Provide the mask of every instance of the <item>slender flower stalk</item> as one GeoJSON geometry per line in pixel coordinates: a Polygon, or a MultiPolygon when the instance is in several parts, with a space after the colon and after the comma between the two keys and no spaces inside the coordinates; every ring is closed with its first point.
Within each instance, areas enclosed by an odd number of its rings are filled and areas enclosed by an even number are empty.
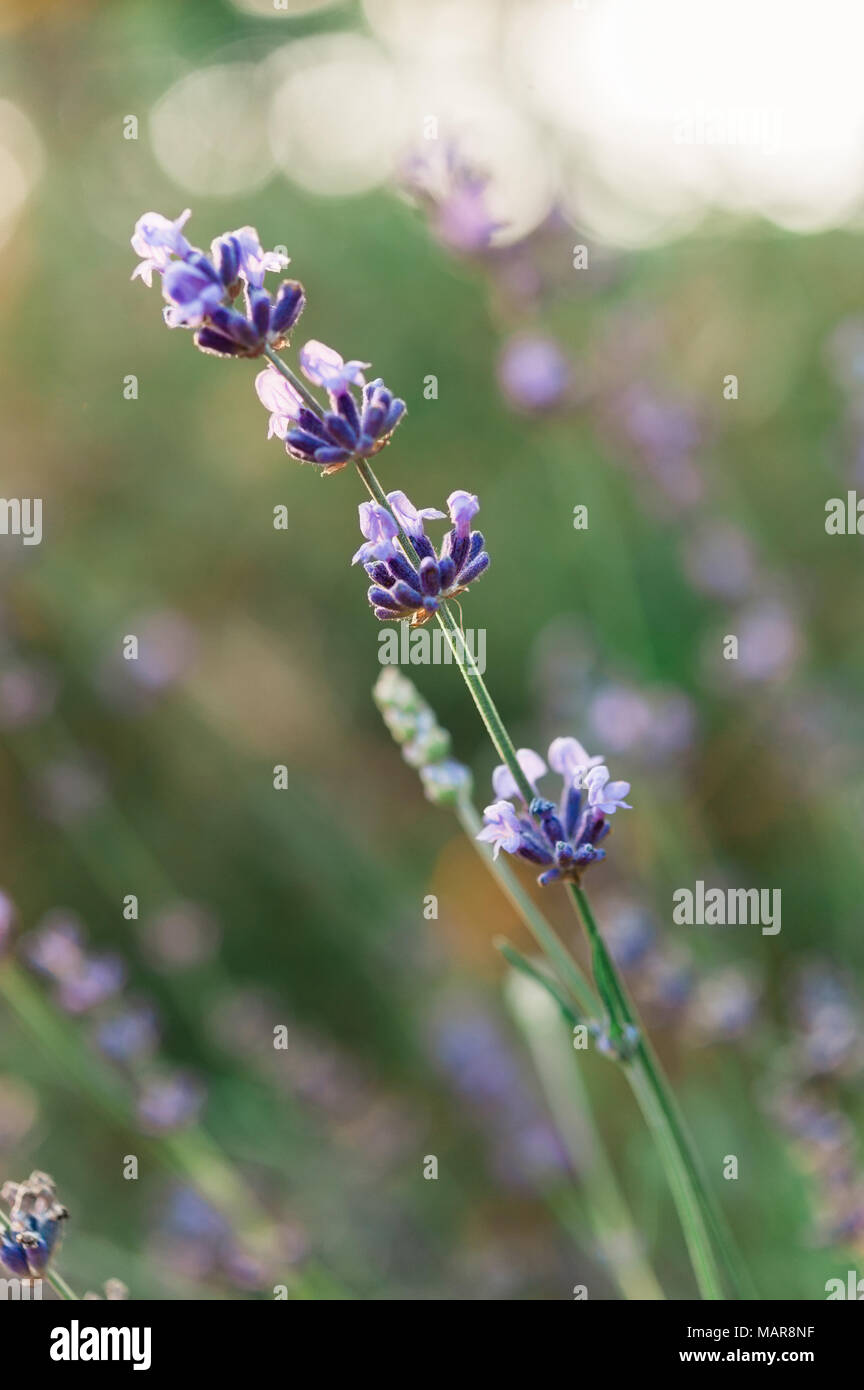
{"type": "MultiPolygon", "coordinates": [[[[624,1067],[663,1157],[702,1297],[715,1300],[724,1296],[715,1243],[737,1296],[745,1296],[723,1221],[710,1198],[673,1097],[599,931],[580,881],[586,867],[604,856],[596,842],[608,832],[607,818],[625,803],[628,783],[611,783],[605,766],[583,767],[569,779],[573,812],[562,821],[553,804],[538,797],[453,613],[447,596],[460,591],[451,560],[437,555],[411,524],[416,512],[392,504],[402,493],[385,494],[368,459],[387,444],[406,407],[378,380],[366,385],[361,361],[346,362],[334,350],[312,340],[300,353],[300,366],[307,380],[326,389],[331,409],[325,408],[278,354],[304,307],[305,296],[298,282],[284,281],[274,303],[262,288],[265,270],[282,270],[285,258],[263,252],[254,228],[242,228],[213,243],[210,260],[186,241],[185,213],[173,223],[157,214],[146,214],[138,223],[132,245],[143,259],[136,272],[149,284],[154,271],[162,275],[168,326],[195,329],[197,347],[227,356],[265,357],[290,390],[264,372],[258,382],[259,396],[271,412],[270,431],[284,439],[288,454],[332,474],[352,462],[379,512],[366,516],[367,540],[400,538],[402,557],[396,552],[396,571],[379,584],[377,617],[394,603],[411,608],[413,622],[435,614],[507,776],[507,790],[487,813],[486,840],[547,866],[541,882],[565,881],[582,922],[591,952],[594,982],[607,1014],[607,1048],[624,1067]],[[420,574],[425,563],[425,595],[397,575],[403,560],[420,574]],[[242,291],[246,317],[233,307],[242,291]],[[363,401],[356,402],[351,387],[363,386],[363,401]],[[502,797],[521,799],[521,814],[502,797]],[[587,807],[581,804],[581,791],[588,790],[587,807]]],[[[459,534],[467,514],[453,517],[459,534]]]]}
{"type": "MultiPolygon", "coordinates": [[[[621,1058],[648,1127],[662,1155],[702,1299],[720,1301],[725,1297],[722,1277],[714,1249],[715,1241],[722,1250],[730,1284],[738,1298],[747,1297],[730,1237],[725,1234],[725,1221],[713,1208],[690,1141],[684,1129],[671,1090],[639,1026],[634,1006],[630,1006],[621,977],[605,946],[583,888],[575,882],[567,885],[578,909],[591,950],[595,984],[609,1012],[610,1038],[619,1048],[632,1040],[635,1050],[631,1059],[621,1058]]],[[[518,760],[516,749],[477,665],[446,602],[436,615],[456,658],[456,662],[492,742],[527,806],[535,799],[535,791],[518,760]]],[[[358,473],[373,498],[389,511],[387,498],[367,459],[356,461],[358,473]]]]}
{"type": "Polygon", "coordinates": [[[508,943],[497,943],[514,971],[507,989],[508,999],[524,1034],[557,1125],[579,1174],[587,1215],[610,1272],[626,1300],[663,1301],[664,1293],[647,1259],[631,1213],[593,1117],[589,1097],[576,1058],[561,1045],[560,1022],[549,1009],[549,999],[553,998],[569,1023],[577,1017],[566,1011],[546,980],[508,943]]]}

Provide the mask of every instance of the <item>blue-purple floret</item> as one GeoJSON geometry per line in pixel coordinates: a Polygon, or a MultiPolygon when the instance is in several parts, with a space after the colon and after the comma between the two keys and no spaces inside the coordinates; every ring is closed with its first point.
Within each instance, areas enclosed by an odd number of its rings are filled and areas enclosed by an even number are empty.
{"type": "Polygon", "coordinates": [[[579,882],[584,869],[605,858],[605,850],[599,847],[610,831],[609,819],[620,807],[629,808],[623,798],[630,792],[629,782],[610,781],[609,773],[599,757],[590,757],[574,738],[558,738],[549,746],[549,764],[563,776],[563,790],[558,804],[537,794],[535,783],[549,770],[539,754],[524,748],[515,754],[525,781],[536,793],[527,804],[522,789],[506,766],[497,767],[493,776],[493,788],[498,799],[484,810],[484,825],[477,838],[492,845],[495,857],[503,849],[543,868],[538,880],[543,885],[561,881],[579,882]]]}
{"type": "Polygon", "coordinates": [[[37,1278],[44,1274],[53,1255],[59,1248],[63,1223],[69,1214],[57,1200],[53,1181],[44,1173],[34,1172],[25,1183],[5,1183],[1,1195],[9,1207],[10,1225],[0,1233],[0,1261],[5,1269],[18,1278],[28,1279],[37,1278]]]}
{"type": "Polygon", "coordinates": [[[328,392],[331,410],[319,413],[304,405],[299,411],[296,426],[284,436],[287,451],[300,460],[330,467],[342,465],[354,457],[369,457],[377,453],[386,443],[405,412],[405,402],[396,396],[378,378],[362,387],[362,398],[359,403],[348,386],[337,392],[328,392]]]}
{"type": "Polygon", "coordinates": [[[134,274],[150,286],[154,272],[162,276],[163,295],[167,302],[163,317],[170,328],[183,327],[194,331],[196,344],[203,352],[232,357],[258,357],[268,348],[282,347],[304,309],[305,295],[300,282],[284,279],[274,299],[263,287],[265,273],[282,270],[288,259],[280,253],[263,251],[255,228],[243,227],[212,242],[210,257],[187,241],[181,230],[189,215],[187,211],[173,223],[156,213],[145,213],[136,225],[131,245],[142,258],[134,274]]]}
{"type": "Polygon", "coordinates": [[[366,594],[376,617],[382,621],[410,620],[414,627],[428,620],[439,608],[442,601],[458,594],[484,573],[490,563],[482,532],[468,530],[455,499],[468,494],[452,494],[449,502],[451,518],[455,523],[444,536],[439,553],[425,533],[423,517],[444,515],[431,508],[418,513],[402,492],[392,492],[387,496],[393,515],[375,503],[362,504],[360,509],[361,529],[367,540],[354,557],[354,561],[361,560],[372,582],[366,594]],[[399,521],[417,557],[417,564],[397,539],[392,515],[399,521]]]}

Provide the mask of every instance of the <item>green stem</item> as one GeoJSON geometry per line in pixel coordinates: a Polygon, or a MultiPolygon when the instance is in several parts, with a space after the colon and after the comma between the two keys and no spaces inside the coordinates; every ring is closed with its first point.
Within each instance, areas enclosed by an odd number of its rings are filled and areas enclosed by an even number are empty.
{"type": "Polygon", "coordinates": [[[494,859],[491,847],[477,840],[477,836],[483,825],[475,807],[464,798],[457,808],[456,813],[462,827],[480,857],[535,939],[580,1010],[590,1018],[598,1013],[598,1002],[588,981],[576,962],[524,888],[516,875],[502,859],[494,859]]]}
{"type": "Polygon", "coordinates": [[[625,1071],[648,1126],[666,1163],[669,1179],[693,1265],[703,1298],[723,1299],[722,1281],[714,1253],[714,1244],[720,1250],[731,1286],[739,1299],[752,1297],[748,1277],[742,1268],[730,1234],[704,1179],[693,1145],[675,1097],[617,969],[605,945],[584,890],[579,885],[570,885],[571,897],[585,927],[595,960],[600,962],[604,976],[612,985],[613,997],[623,1023],[637,1030],[638,1040],[633,1056],[625,1066],[625,1071]]]}
{"type": "Polygon", "coordinates": [[[515,749],[502,719],[494,703],[468,644],[462,638],[461,630],[453,616],[448,604],[444,603],[439,610],[437,616],[471,695],[497,752],[511,773],[518,788],[528,806],[536,794],[518,762],[515,749]]]}
{"type": "Polygon", "coordinates": [[[594,1120],[590,1099],[576,1058],[561,1046],[560,1023],[548,1010],[547,1001],[551,996],[562,1013],[564,1008],[547,981],[506,942],[498,945],[515,970],[532,982],[525,992],[511,987],[507,995],[525,1037],[557,1126],[579,1177],[591,1225],[610,1271],[627,1300],[662,1301],[665,1295],[646,1257],[628,1205],[618,1183],[613,1166],[594,1120]],[[535,994],[541,988],[545,995],[535,994]]]}

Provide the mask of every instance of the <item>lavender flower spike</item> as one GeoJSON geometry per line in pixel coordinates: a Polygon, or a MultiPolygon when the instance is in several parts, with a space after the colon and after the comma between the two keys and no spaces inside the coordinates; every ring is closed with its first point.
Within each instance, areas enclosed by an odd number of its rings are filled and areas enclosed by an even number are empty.
{"type": "Polygon", "coordinates": [[[304,403],[290,418],[286,411],[271,412],[292,420],[291,428],[285,431],[270,429],[284,438],[287,453],[300,461],[321,465],[325,474],[341,470],[352,458],[371,457],[388,443],[393,431],[405,412],[405,402],[395,397],[380,379],[364,386],[363,368],[368,365],[358,361],[344,362],[339,354],[317,341],[309,341],[300,352],[301,367],[309,382],[327,389],[331,410],[314,409],[304,403]],[[362,401],[358,401],[352,386],[363,385],[362,401]]]}
{"type": "MultiPolygon", "coordinates": [[[[536,794],[527,807],[508,767],[501,765],[493,773],[493,788],[498,800],[485,812],[486,824],[478,837],[544,867],[538,881],[544,885],[558,881],[580,882],[582,873],[589,865],[605,858],[605,851],[598,846],[610,831],[608,819],[617,809],[629,806],[622,798],[630,791],[629,782],[610,782],[608,769],[589,757],[577,739],[559,737],[549,747],[549,765],[563,776],[563,791],[558,805],[536,794]]],[[[516,756],[522,771],[533,788],[548,769],[542,758],[530,749],[519,749],[516,756]]]]}
{"type": "MultiPolygon", "coordinates": [[[[442,601],[460,593],[489,566],[489,557],[483,548],[484,538],[480,532],[473,532],[463,540],[455,539],[455,529],[446,534],[439,554],[425,533],[424,519],[441,518],[443,514],[433,508],[416,509],[403,492],[393,491],[386,496],[393,514],[386,513],[394,530],[385,537],[390,550],[379,555],[371,545],[361,547],[353,559],[362,559],[372,583],[367,593],[376,617],[382,621],[409,619],[413,627],[422,624],[439,609],[442,601]],[[411,542],[401,546],[395,539],[397,533],[394,516],[411,542]]],[[[361,507],[361,529],[370,541],[377,540],[367,529],[368,519],[385,510],[366,503],[367,512],[361,507]]]]}
{"type": "Polygon", "coordinates": [[[154,269],[162,275],[163,294],[168,304],[163,317],[170,328],[183,327],[195,331],[195,345],[204,352],[225,357],[258,357],[269,348],[282,348],[306,304],[303,288],[297,281],[284,280],[273,301],[262,285],[266,271],[279,271],[289,262],[281,252],[263,252],[256,229],[246,226],[212,241],[212,260],[188,242],[181,229],[189,215],[188,209],[174,223],[157,213],[146,213],[138,221],[132,239],[133,248],[144,258],[133,272],[150,286],[154,269]]]}
{"type": "Polygon", "coordinates": [[[172,256],[183,258],[193,250],[181,230],[192,212],[186,208],[174,222],[155,212],[147,212],[138,218],[131,241],[132,247],[142,259],[133,272],[131,279],[140,277],[148,287],[152,286],[153,271],[163,272],[171,262],[172,256]]]}

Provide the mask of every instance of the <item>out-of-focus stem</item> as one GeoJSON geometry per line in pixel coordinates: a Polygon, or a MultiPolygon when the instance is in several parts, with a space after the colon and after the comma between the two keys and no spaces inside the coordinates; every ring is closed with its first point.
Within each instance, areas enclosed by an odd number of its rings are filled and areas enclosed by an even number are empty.
{"type": "Polygon", "coordinates": [[[611,1161],[595,1124],[589,1097],[577,1062],[564,1044],[559,1020],[547,1006],[548,996],[524,971],[508,991],[508,998],[526,1039],[551,1110],[578,1177],[592,1227],[609,1270],[626,1300],[663,1301],[665,1295],[646,1257],[631,1212],[619,1186],[611,1161]]]}
{"type": "Polygon", "coordinates": [[[509,866],[501,859],[494,859],[491,847],[476,839],[483,823],[472,803],[463,798],[457,809],[457,816],[466,834],[480,857],[533,936],[581,1011],[591,1018],[598,1011],[598,1002],[585,975],[509,866]]]}
{"type": "Polygon", "coordinates": [[[620,1021],[635,1029],[638,1037],[632,1057],[625,1064],[625,1072],[662,1156],[703,1299],[723,1299],[722,1277],[714,1253],[714,1243],[721,1252],[731,1287],[739,1299],[753,1297],[749,1281],[722,1216],[704,1180],[696,1153],[675,1097],[619,973],[605,945],[583,888],[570,884],[570,895],[582,920],[596,960],[601,961],[605,979],[611,983],[620,1021]]]}

